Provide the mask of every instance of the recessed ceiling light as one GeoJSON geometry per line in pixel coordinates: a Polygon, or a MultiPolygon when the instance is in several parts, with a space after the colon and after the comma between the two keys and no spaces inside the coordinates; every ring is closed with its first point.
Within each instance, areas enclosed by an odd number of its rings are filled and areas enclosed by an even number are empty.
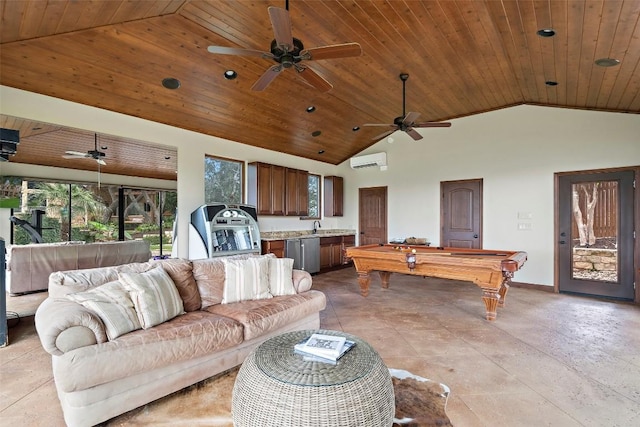
{"type": "Polygon", "coordinates": [[[537,31],[537,35],[538,35],[541,37],[552,37],[555,35],[555,31],[554,30],[549,28],[544,28],[546,29],[541,29],[537,31]]]}
{"type": "Polygon", "coordinates": [[[324,154],[325,152],[325,150],[320,150],[319,149],[318,154],[324,154]]]}
{"type": "Polygon", "coordinates": [[[352,128],[352,132],[353,131],[355,132],[360,130],[360,127],[359,126],[355,126],[352,128]]]}
{"type": "Polygon", "coordinates": [[[314,137],[316,137],[320,136],[322,132],[319,130],[315,130],[317,131],[313,131],[311,135],[314,137]]]}
{"type": "Polygon", "coordinates": [[[103,146],[99,147],[103,150],[105,150],[109,148],[106,146],[103,146]]]}
{"type": "Polygon", "coordinates": [[[232,70],[226,70],[224,73],[224,78],[228,80],[232,80],[236,78],[238,76],[236,71],[232,70]]]}
{"type": "Polygon", "coordinates": [[[600,58],[595,61],[595,64],[602,67],[610,67],[618,65],[620,62],[619,60],[611,58],[600,58]]]}
{"type": "Polygon", "coordinates": [[[33,127],[32,130],[37,131],[35,130],[40,130],[43,128],[39,127],[33,127]]]}
{"type": "Polygon", "coordinates": [[[169,160],[172,158],[169,156],[165,156],[164,158],[165,160],[169,160]]]}
{"type": "Polygon", "coordinates": [[[309,113],[315,112],[316,108],[315,106],[310,106],[308,107],[307,107],[306,111],[309,113]]]}
{"type": "Polygon", "coordinates": [[[544,83],[548,86],[557,86],[558,84],[558,82],[554,81],[547,81],[544,83]]]}
{"type": "Polygon", "coordinates": [[[162,80],[162,84],[165,88],[169,89],[174,90],[179,88],[181,84],[179,80],[175,78],[166,78],[162,80]]]}

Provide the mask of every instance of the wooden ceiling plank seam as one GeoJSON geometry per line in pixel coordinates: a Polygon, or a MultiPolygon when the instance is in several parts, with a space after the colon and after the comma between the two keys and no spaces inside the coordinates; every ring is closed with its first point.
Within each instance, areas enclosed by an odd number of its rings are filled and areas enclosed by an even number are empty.
{"type": "MultiPolygon", "coordinates": [[[[422,92],[425,96],[418,99],[419,102],[412,102],[416,87],[426,87],[427,76],[438,75],[438,70],[428,61],[424,61],[422,69],[415,69],[405,68],[402,71],[414,76],[407,84],[408,88],[407,95],[407,113],[411,111],[421,112],[421,121],[431,119],[431,117],[421,108],[415,108],[416,106],[428,101],[431,109],[434,104],[439,111],[447,111],[447,107],[444,100],[445,96],[439,97],[428,97],[426,92],[422,92]]],[[[409,9],[405,2],[385,2],[385,15],[390,17],[392,10],[395,18],[392,25],[402,36],[408,48],[414,53],[421,56],[427,57],[427,53],[422,50],[422,46],[419,39],[413,36],[417,23],[415,20],[409,21],[413,14],[409,9]]],[[[400,79],[395,76],[394,80],[400,84],[400,79]]]]}
{"type": "Polygon", "coordinates": [[[640,59],[640,25],[637,25],[633,35],[630,39],[629,49],[625,55],[624,60],[617,66],[621,68],[618,72],[618,80],[622,81],[621,86],[623,86],[619,100],[615,105],[617,109],[624,111],[639,113],[640,111],[637,107],[637,101],[640,94],[640,59]],[[624,75],[624,78],[619,77],[624,75]]]}
{"type": "MultiPolygon", "coordinates": [[[[484,108],[494,108],[500,104],[492,88],[486,87],[487,83],[491,81],[491,77],[487,69],[485,60],[479,52],[477,43],[468,26],[466,21],[463,17],[462,10],[458,2],[450,2],[446,0],[442,0],[437,3],[445,14],[447,21],[451,23],[452,32],[448,36],[455,40],[455,49],[461,64],[467,64],[467,70],[468,75],[474,83],[472,89],[484,102],[484,108]],[[482,63],[486,66],[475,66],[468,68],[472,59],[482,63]]],[[[469,4],[465,0],[463,4],[469,4]]]]}
{"type": "Polygon", "coordinates": [[[548,102],[547,95],[548,88],[545,83],[547,80],[551,80],[556,77],[549,78],[545,75],[544,58],[545,48],[553,44],[553,40],[548,38],[541,37],[537,35],[537,31],[542,23],[538,23],[536,12],[536,0],[527,0],[519,3],[522,18],[523,28],[528,47],[527,51],[529,58],[532,74],[532,79],[535,85],[536,91],[536,96],[532,100],[539,103],[548,102]]]}
{"type": "Polygon", "coordinates": [[[519,64],[519,57],[515,39],[514,30],[504,5],[504,0],[499,1],[489,0],[484,0],[489,15],[497,32],[501,35],[502,47],[505,51],[505,55],[508,61],[508,65],[515,79],[515,85],[518,91],[518,96],[514,98],[519,102],[524,102],[525,96],[523,88],[526,84],[527,79],[524,75],[524,70],[519,64]]]}
{"type": "Polygon", "coordinates": [[[569,52],[567,67],[567,106],[578,107],[578,90],[580,82],[579,76],[581,72],[582,58],[582,32],[585,10],[585,0],[571,2],[568,16],[567,31],[567,43],[569,52]]]}
{"type": "Polygon", "coordinates": [[[608,94],[606,104],[597,104],[606,108],[626,110],[629,111],[629,106],[622,106],[620,103],[623,97],[634,93],[631,85],[631,80],[640,70],[640,2],[625,2],[620,12],[615,35],[612,44],[612,48],[607,57],[622,60],[619,66],[613,68],[618,68],[615,73],[615,79],[608,94]],[[618,45],[618,49],[613,47],[618,45]]]}
{"type": "Polygon", "coordinates": [[[25,21],[26,25],[20,24],[20,30],[17,36],[14,40],[22,40],[25,36],[32,37],[36,37],[39,33],[41,25],[45,15],[47,3],[43,2],[31,1],[33,2],[3,2],[6,4],[11,3],[24,4],[25,8],[25,14],[23,17],[25,21]]]}
{"type": "Polygon", "coordinates": [[[0,41],[3,43],[9,41],[18,40],[20,32],[25,31],[24,28],[32,25],[32,21],[27,16],[28,11],[26,10],[29,4],[25,2],[14,2],[2,1],[0,4],[0,10],[2,13],[0,23],[2,24],[0,27],[0,41]]]}
{"type": "MultiPolygon", "coordinates": [[[[538,45],[540,48],[540,59],[542,66],[542,82],[539,84],[545,84],[543,96],[539,101],[557,105],[557,86],[550,86],[546,85],[547,81],[557,81],[557,75],[555,67],[555,55],[554,51],[555,45],[555,36],[550,38],[541,37],[536,34],[538,41],[538,45]]],[[[536,19],[536,29],[553,28],[553,22],[550,7],[550,0],[533,0],[534,12],[536,19]]]]}
{"type": "MultiPolygon", "coordinates": [[[[421,121],[426,120],[433,120],[437,117],[424,113],[427,111],[440,111],[439,117],[446,115],[450,115],[452,109],[462,109],[466,108],[462,100],[456,96],[447,96],[447,94],[464,93],[464,79],[462,74],[454,73],[448,73],[444,74],[439,72],[446,66],[450,69],[454,69],[454,65],[447,54],[440,47],[440,43],[435,43],[435,48],[441,54],[436,56],[447,58],[446,64],[441,64],[440,70],[431,63],[427,61],[428,69],[424,70],[430,76],[442,75],[438,81],[447,80],[447,83],[436,84],[430,79],[428,84],[426,79],[416,75],[417,85],[423,82],[422,87],[428,92],[435,94],[436,90],[436,85],[438,85],[438,96],[429,97],[429,110],[425,110],[423,106],[421,109],[421,121]],[[445,84],[448,90],[442,90],[445,84]]],[[[404,4],[407,9],[407,13],[403,14],[398,9],[396,12],[399,16],[402,15],[406,21],[406,30],[411,39],[409,43],[412,48],[414,53],[423,57],[430,57],[434,50],[430,52],[425,46],[421,37],[417,37],[417,32],[413,29],[429,27],[416,16],[415,6],[421,10],[417,12],[421,17],[420,11],[424,11],[426,15],[425,19],[430,19],[430,17],[419,2],[407,3],[392,2],[389,4],[394,5],[404,4]]],[[[421,73],[423,70],[413,70],[421,73]]],[[[436,31],[435,37],[439,36],[436,31]]],[[[423,102],[424,98],[419,101],[423,102]]]]}
{"type": "Polygon", "coordinates": [[[69,2],[63,2],[47,1],[43,18],[38,29],[38,37],[40,37],[55,33],[59,25],[65,10],[69,2]]]}
{"type": "MultiPolygon", "coordinates": [[[[602,4],[601,17],[596,39],[594,59],[610,57],[611,47],[617,31],[617,25],[606,25],[605,22],[619,22],[619,19],[623,3],[610,1],[602,4]]],[[[593,70],[591,77],[590,85],[591,89],[587,97],[587,105],[598,105],[602,102],[606,105],[614,82],[619,71],[619,67],[615,67],[615,73],[606,73],[605,70],[594,64],[592,66],[593,70]]]]}
{"type": "MultiPolygon", "coordinates": [[[[458,47],[454,42],[454,38],[448,36],[455,32],[444,11],[437,3],[420,2],[432,21],[433,22],[440,22],[439,26],[442,39],[446,40],[447,45],[453,54],[445,57],[449,60],[453,67],[458,68],[455,64],[462,64],[465,60],[464,56],[458,55],[458,47]],[[448,25],[449,29],[445,29],[448,25]]],[[[462,73],[458,71],[456,74],[460,74],[464,78],[462,79],[463,89],[458,91],[460,98],[460,102],[467,102],[470,110],[480,110],[488,108],[485,102],[481,99],[477,99],[470,94],[476,94],[475,87],[467,73],[462,73]]]]}
{"type": "Polygon", "coordinates": [[[568,62],[567,57],[568,53],[567,48],[567,25],[568,15],[567,10],[568,6],[568,2],[550,1],[551,13],[551,25],[556,34],[553,38],[553,48],[554,56],[555,76],[558,83],[555,87],[556,101],[558,105],[566,104],[567,100],[567,66],[568,62]]]}
{"type": "Polygon", "coordinates": [[[580,72],[578,77],[580,81],[586,89],[580,92],[578,98],[578,105],[585,108],[589,99],[589,94],[593,89],[592,83],[594,63],[597,45],[596,40],[600,25],[600,20],[594,18],[601,16],[604,4],[603,0],[586,0],[585,14],[584,17],[582,35],[582,45],[583,43],[580,72]]]}
{"type": "MultiPolygon", "coordinates": [[[[522,100],[522,94],[518,83],[516,74],[509,54],[503,42],[502,33],[499,28],[492,15],[487,2],[483,1],[481,4],[476,2],[476,8],[484,31],[491,45],[493,52],[500,60],[496,62],[502,76],[504,86],[508,90],[509,94],[506,104],[511,104],[522,100]]],[[[504,9],[501,9],[503,14],[502,18],[503,22],[506,18],[504,15],[504,9]]],[[[501,2],[494,2],[501,6],[501,2]]]]}
{"type": "Polygon", "coordinates": [[[503,53],[502,44],[497,40],[497,35],[494,30],[495,28],[489,18],[485,4],[481,2],[473,1],[468,3],[475,12],[473,20],[469,13],[466,20],[467,25],[473,34],[483,33],[485,37],[475,38],[483,41],[484,61],[494,78],[493,92],[500,97],[497,105],[504,105],[514,103],[517,98],[512,96],[510,88],[513,77],[509,68],[504,65],[509,62],[507,57],[503,53]],[[489,61],[485,58],[490,58],[489,52],[493,52],[492,57],[498,59],[489,61]],[[488,20],[490,24],[490,29],[485,24],[488,20]],[[508,97],[505,91],[506,88],[508,92],[508,97]]]}
{"type": "Polygon", "coordinates": [[[525,94],[524,102],[533,102],[539,98],[537,80],[531,59],[529,41],[524,21],[525,21],[520,3],[513,2],[509,1],[504,3],[507,10],[508,16],[511,16],[510,23],[517,26],[513,33],[518,41],[517,50],[518,58],[518,62],[523,71],[523,75],[525,80],[523,90],[525,94]]]}

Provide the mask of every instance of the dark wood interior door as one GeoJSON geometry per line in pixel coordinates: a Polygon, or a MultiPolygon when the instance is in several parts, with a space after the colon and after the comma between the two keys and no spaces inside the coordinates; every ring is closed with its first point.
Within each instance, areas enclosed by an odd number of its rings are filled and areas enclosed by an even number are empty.
{"type": "Polygon", "coordinates": [[[471,180],[451,181],[441,182],[441,233],[440,246],[480,249],[482,248],[482,179],[475,179],[471,180]]]}
{"type": "Polygon", "coordinates": [[[557,287],[559,291],[632,300],[635,296],[634,281],[634,186],[635,174],[633,170],[607,170],[576,172],[556,175],[557,179],[556,204],[557,208],[556,246],[557,262],[557,287]]]}
{"type": "Polygon", "coordinates": [[[387,243],[387,187],[373,187],[371,188],[359,188],[359,245],[387,243]]]}

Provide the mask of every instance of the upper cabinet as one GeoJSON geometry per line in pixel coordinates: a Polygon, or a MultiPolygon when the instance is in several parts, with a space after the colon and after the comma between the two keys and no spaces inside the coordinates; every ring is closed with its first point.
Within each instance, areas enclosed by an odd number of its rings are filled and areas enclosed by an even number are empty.
{"type": "Polygon", "coordinates": [[[306,216],[308,212],[308,172],[260,162],[253,162],[248,164],[248,203],[256,206],[258,215],[284,216],[306,216]]]}
{"type": "Polygon", "coordinates": [[[253,162],[248,164],[248,203],[255,206],[258,215],[284,215],[285,211],[285,196],[283,191],[285,184],[285,167],[257,162],[253,162]]]}
{"type": "Polygon", "coordinates": [[[285,199],[286,213],[287,216],[308,216],[308,171],[286,168],[286,195],[285,199]]]}
{"type": "Polygon", "coordinates": [[[338,176],[324,176],[324,217],[335,216],[343,216],[343,178],[338,176]]]}

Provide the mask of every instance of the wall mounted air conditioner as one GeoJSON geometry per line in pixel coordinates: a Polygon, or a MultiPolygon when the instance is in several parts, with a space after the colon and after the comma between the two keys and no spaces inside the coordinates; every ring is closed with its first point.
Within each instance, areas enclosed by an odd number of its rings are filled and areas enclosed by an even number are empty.
{"type": "Polygon", "coordinates": [[[386,152],[382,152],[354,157],[350,158],[350,165],[352,169],[357,169],[376,166],[379,167],[383,167],[387,165],[386,152]]]}

